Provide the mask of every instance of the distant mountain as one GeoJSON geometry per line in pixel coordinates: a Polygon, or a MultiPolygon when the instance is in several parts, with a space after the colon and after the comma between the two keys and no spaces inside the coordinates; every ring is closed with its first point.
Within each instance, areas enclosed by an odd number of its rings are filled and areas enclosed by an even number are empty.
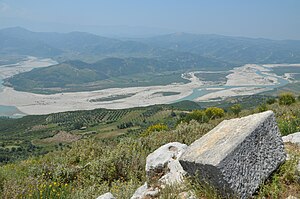
{"type": "Polygon", "coordinates": [[[153,47],[160,48],[171,49],[175,51],[187,52],[207,57],[213,58],[227,62],[240,64],[251,63],[300,63],[300,41],[284,40],[257,39],[240,37],[234,37],[215,35],[199,35],[183,33],[172,34],[159,36],[138,40],[153,47]]]}
{"type": "Polygon", "coordinates": [[[63,51],[59,49],[49,45],[44,42],[40,41],[34,37],[31,33],[31,32],[21,28],[8,28],[10,29],[6,29],[0,30],[0,54],[3,55],[31,55],[41,57],[51,57],[59,55],[63,53],[63,51]]]}
{"type": "Polygon", "coordinates": [[[18,27],[15,28],[9,28],[0,30],[0,54],[15,54],[48,57],[52,57],[59,61],[65,61],[71,59],[79,59],[94,62],[100,59],[110,57],[135,57],[160,58],[164,59],[164,56],[169,57],[172,53],[174,58],[186,56],[198,56],[216,59],[223,62],[234,64],[257,63],[300,63],[300,41],[284,40],[255,39],[251,38],[222,36],[218,35],[200,35],[184,33],[177,33],[141,39],[133,39],[121,40],[103,37],[87,33],[82,32],[60,33],[34,32],[18,27]]]}
{"type": "Polygon", "coordinates": [[[47,32],[43,33],[39,32],[34,32],[18,27],[10,28],[0,30],[0,54],[9,54],[13,53],[15,54],[48,57],[59,57],[75,58],[79,56],[97,56],[101,57],[106,56],[134,56],[151,54],[154,49],[150,47],[146,44],[134,41],[123,41],[99,36],[82,32],[60,33],[51,33],[47,32]]]}

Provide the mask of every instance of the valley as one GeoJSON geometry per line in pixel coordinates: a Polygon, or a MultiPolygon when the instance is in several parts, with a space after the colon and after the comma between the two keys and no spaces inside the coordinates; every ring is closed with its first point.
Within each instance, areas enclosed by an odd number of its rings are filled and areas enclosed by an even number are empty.
{"type": "MultiPolygon", "coordinates": [[[[98,90],[74,92],[57,92],[53,94],[43,94],[20,91],[18,91],[11,87],[1,85],[0,100],[0,104],[2,107],[2,115],[11,116],[20,116],[23,114],[36,115],[78,110],[91,110],[97,108],[122,109],[127,108],[147,106],[157,104],[165,104],[187,100],[198,102],[220,101],[230,97],[256,94],[272,90],[276,88],[284,86],[293,80],[287,74],[290,66],[298,67],[298,64],[270,65],[247,64],[227,71],[194,71],[183,73],[180,76],[171,80],[175,81],[164,85],[159,85],[141,86],[121,87],[109,88],[98,90]],[[276,73],[272,69],[281,69],[281,74],[276,73]],[[7,109],[11,109],[10,113],[7,109]]],[[[2,79],[11,77],[17,74],[23,74],[35,68],[44,68],[58,63],[51,59],[41,59],[33,57],[28,57],[27,60],[14,64],[6,65],[2,65],[0,68],[2,79]]],[[[144,74],[139,74],[142,78],[144,74]]]]}

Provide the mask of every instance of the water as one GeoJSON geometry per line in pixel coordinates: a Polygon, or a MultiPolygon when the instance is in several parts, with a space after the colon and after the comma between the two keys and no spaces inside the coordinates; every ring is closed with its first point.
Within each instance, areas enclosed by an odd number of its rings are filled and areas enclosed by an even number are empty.
{"type": "MultiPolygon", "coordinates": [[[[192,94],[181,99],[174,102],[176,102],[185,100],[189,100],[192,101],[200,97],[213,92],[217,92],[219,90],[205,90],[208,88],[219,88],[223,90],[227,90],[232,88],[251,87],[265,88],[274,89],[285,85],[289,83],[289,81],[285,79],[278,77],[276,77],[278,82],[277,84],[273,85],[256,85],[238,86],[227,86],[223,85],[219,86],[202,86],[193,90],[192,94]]],[[[257,70],[256,73],[262,76],[267,77],[272,75],[267,75],[262,73],[261,71],[257,70]]]]}
{"type": "MultiPolygon", "coordinates": [[[[20,111],[14,106],[6,106],[0,105],[0,116],[2,116],[16,118],[24,116],[25,114],[20,111]]],[[[0,79],[0,92],[2,92],[4,87],[3,86],[3,81],[4,80],[0,79]]]]}

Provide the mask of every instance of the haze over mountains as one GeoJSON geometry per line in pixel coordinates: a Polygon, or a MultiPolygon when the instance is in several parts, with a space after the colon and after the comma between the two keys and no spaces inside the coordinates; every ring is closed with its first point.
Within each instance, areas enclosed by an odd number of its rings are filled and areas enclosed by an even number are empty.
{"type": "Polygon", "coordinates": [[[123,40],[98,36],[89,33],[79,32],[64,33],[34,32],[18,27],[0,30],[0,53],[2,57],[6,55],[46,57],[56,59],[60,64],[44,68],[35,69],[29,72],[19,74],[11,78],[6,80],[6,85],[12,86],[18,90],[41,92],[40,89],[60,90],[67,87],[74,87],[81,84],[89,84],[105,80],[109,80],[120,77],[141,74],[158,74],[168,72],[184,72],[190,70],[227,70],[234,67],[249,63],[300,63],[300,41],[259,39],[213,35],[199,35],[184,33],[177,33],[152,37],[148,38],[143,38],[123,40]]]}
{"type": "Polygon", "coordinates": [[[52,57],[68,55],[86,55],[111,56],[150,56],[155,57],[160,56],[162,57],[161,53],[184,52],[215,59],[222,61],[235,62],[240,64],[247,63],[264,63],[287,62],[291,63],[300,61],[300,41],[292,40],[280,40],[258,39],[238,37],[234,37],[215,35],[199,35],[184,33],[177,33],[141,39],[122,40],[104,37],[82,32],[61,33],[39,32],[34,32],[18,27],[14,27],[0,30],[0,54],[8,54],[12,53],[16,54],[38,56],[52,57]]]}

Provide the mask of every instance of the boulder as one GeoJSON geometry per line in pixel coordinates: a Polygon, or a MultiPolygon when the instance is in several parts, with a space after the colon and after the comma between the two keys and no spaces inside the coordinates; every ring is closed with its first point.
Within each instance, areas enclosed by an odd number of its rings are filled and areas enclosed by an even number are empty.
{"type": "Polygon", "coordinates": [[[167,144],[160,147],[152,153],[147,156],[146,163],[146,171],[148,186],[153,187],[159,186],[161,184],[166,184],[170,185],[176,183],[181,182],[183,176],[185,172],[179,162],[178,159],[186,149],[187,145],[177,142],[173,142],[167,144]]]}
{"type": "Polygon", "coordinates": [[[107,193],[106,193],[96,198],[99,199],[115,199],[115,197],[109,192],[107,193]]]}
{"type": "Polygon", "coordinates": [[[285,161],[286,155],[284,151],[284,146],[275,119],[274,113],[270,110],[265,112],[256,114],[245,117],[223,121],[216,127],[198,140],[191,144],[179,159],[183,168],[188,174],[197,176],[202,182],[206,182],[210,184],[224,196],[237,196],[240,198],[247,198],[251,196],[265,179],[285,161]]]}
{"type": "Polygon", "coordinates": [[[160,147],[153,152],[147,156],[146,163],[146,170],[147,182],[143,185],[137,189],[131,199],[136,199],[153,198],[158,196],[160,189],[164,189],[165,185],[170,185],[182,182],[182,178],[185,173],[181,165],[178,160],[179,158],[186,149],[187,145],[177,142],[173,142],[164,145],[160,147]]]}
{"type": "Polygon", "coordinates": [[[295,132],[297,133],[290,134],[286,136],[284,136],[282,137],[283,141],[283,142],[287,143],[285,142],[289,142],[291,143],[300,145],[300,132],[295,132]]]}

